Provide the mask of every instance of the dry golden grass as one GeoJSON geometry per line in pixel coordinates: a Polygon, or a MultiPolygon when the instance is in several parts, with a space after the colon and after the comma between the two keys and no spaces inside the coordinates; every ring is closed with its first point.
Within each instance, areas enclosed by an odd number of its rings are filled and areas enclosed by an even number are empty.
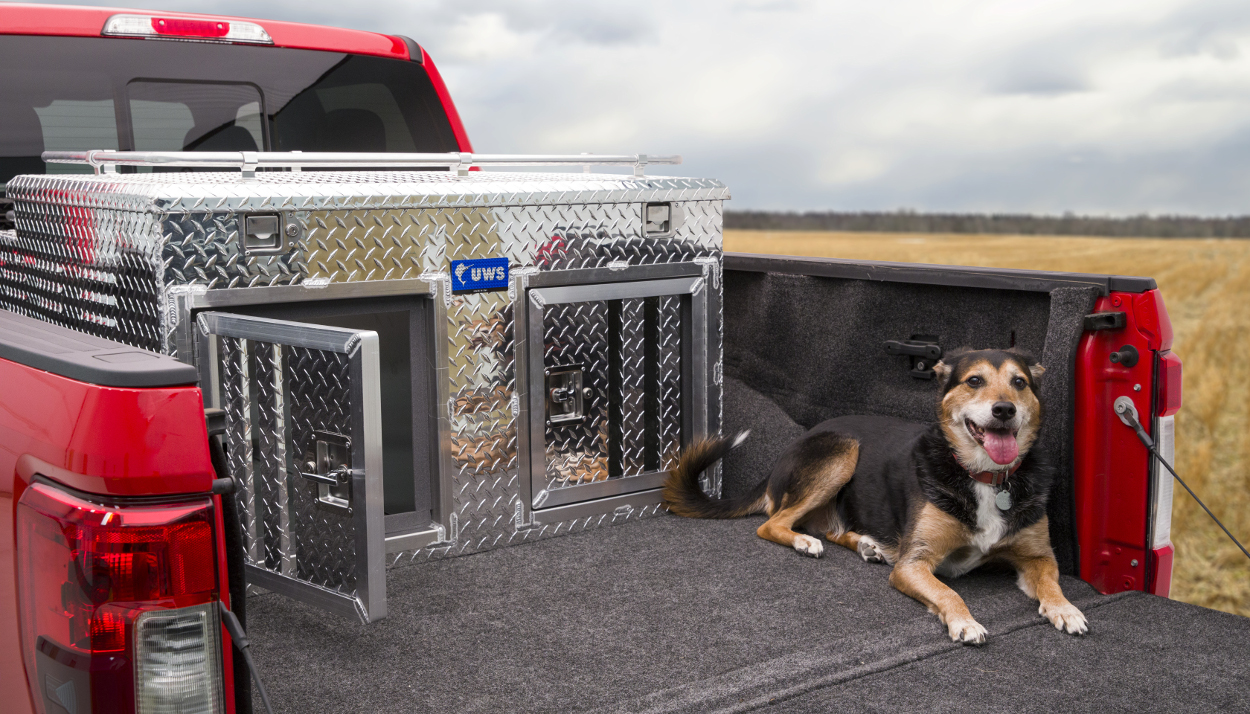
{"type": "MultiPolygon", "coordinates": [[[[730,251],[858,259],[1151,276],[1157,280],[1170,314],[1175,334],[1174,350],[1184,362],[1184,405],[1176,420],[1176,469],[1243,543],[1250,540],[1250,342],[1250,240],[1160,239],[869,233],[725,231],[725,250],[730,251]]],[[[1250,563],[1178,484],[1174,495],[1172,537],[1176,553],[1172,598],[1250,617],[1250,563]]]]}

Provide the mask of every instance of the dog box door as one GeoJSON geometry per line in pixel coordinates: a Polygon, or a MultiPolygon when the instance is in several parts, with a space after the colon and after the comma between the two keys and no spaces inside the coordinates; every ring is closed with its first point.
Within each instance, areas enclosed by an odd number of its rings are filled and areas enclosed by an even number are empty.
{"type": "Polygon", "coordinates": [[[344,615],[374,621],[386,616],[381,423],[378,333],[219,312],[202,312],[196,317],[201,334],[215,355],[226,421],[225,445],[228,468],[235,482],[245,548],[247,582],[344,615]]]}
{"type": "Polygon", "coordinates": [[[518,332],[524,346],[527,381],[528,463],[531,506],[535,511],[661,487],[681,445],[707,431],[708,349],[707,328],[708,290],[703,276],[664,279],[529,287],[523,305],[525,320],[518,332]]]}

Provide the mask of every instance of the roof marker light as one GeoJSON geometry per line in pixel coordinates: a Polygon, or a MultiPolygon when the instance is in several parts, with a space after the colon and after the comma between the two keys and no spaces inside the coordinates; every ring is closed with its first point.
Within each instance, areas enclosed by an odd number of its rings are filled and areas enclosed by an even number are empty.
{"type": "Polygon", "coordinates": [[[191,18],[164,17],[128,14],[118,14],[108,18],[101,33],[105,36],[187,39],[262,44],[274,44],[271,36],[259,25],[249,22],[191,18]]]}

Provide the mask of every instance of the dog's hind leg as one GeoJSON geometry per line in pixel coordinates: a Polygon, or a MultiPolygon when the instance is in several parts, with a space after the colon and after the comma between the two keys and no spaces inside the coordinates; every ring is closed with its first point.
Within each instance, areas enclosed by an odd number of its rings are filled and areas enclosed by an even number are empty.
{"type": "Polygon", "coordinates": [[[854,472],[858,456],[858,443],[850,439],[843,439],[834,452],[801,467],[793,475],[780,508],[770,515],[769,519],[758,528],[757,536],[793,548],[800,553],[818,558],[823,552],[823,546],[817,538],[796,532],[793,527],[803,521],[816,509],[829,505],[842,487],[849,481],[854,472]]]}
{"type": "Polygon", "coordinates": [[[828,540],[853,551],[860,555],[865,562],[873,562],[892,563],[896,558],[897,554],[894,550],[883,545],[871,537],[862,535],[852,531],[831,531],[825,535],[828,540]]]}
{"type": "Polygon", "coordinates": [[[795,524],[820,504],[801,503],[783,509],[771,517],[757,529],[757,535],[764,539],[793,548],[801,554],[818,557],[823,553],[823,547],[818,539],[792,530],[795,524]]]}

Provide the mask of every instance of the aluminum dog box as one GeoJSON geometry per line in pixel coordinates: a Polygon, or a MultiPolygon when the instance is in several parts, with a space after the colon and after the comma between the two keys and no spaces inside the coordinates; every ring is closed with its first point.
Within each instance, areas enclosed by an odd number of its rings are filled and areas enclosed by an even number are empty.
{"type": "Polygon", "coordinates": [[[20,176],[9,183],[18,229],[0,238],[0,307],[173,356],[198,367],[206,406],[224,409],[226,462],[236,479],[250,583],[372,621],[385,615],[385,568],[415,559],[465,553],[657,512],[659,486],[681,443],[720,427],[722,202],[728,189],[714,180],[617,175],[468,172],[466,155],[439,156],[453,171],[311,171],[262,169],[394,163],[396,154],[318,162],[316,157],[222,154],[245,170],[169,172],[159,162],[205,165],[205,155],[109,154],[116,163],[140,167],[89,175],[20,176]]]}

